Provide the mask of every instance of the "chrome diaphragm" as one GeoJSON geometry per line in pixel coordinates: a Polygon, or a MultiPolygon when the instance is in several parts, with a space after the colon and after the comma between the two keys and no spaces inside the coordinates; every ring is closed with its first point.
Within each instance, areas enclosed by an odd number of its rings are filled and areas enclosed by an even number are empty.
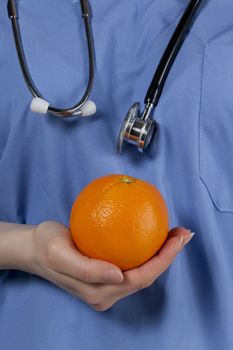
{"type": "Polygon", "coordinates": [[[135,102],[129,110],[125,118],[120,131],[118,139],[117,153],[122,154],[123,150],[124,143],[129,143],[137,146],[139,152],[143,153],[147,149],[150,144],[154,134],[155,130],[155,126],[156,124],[154,119],[150,116],[153,109],[153,105],[146,107],[143,113],[141,113],[141,107],[139,102],[135,102]]]}

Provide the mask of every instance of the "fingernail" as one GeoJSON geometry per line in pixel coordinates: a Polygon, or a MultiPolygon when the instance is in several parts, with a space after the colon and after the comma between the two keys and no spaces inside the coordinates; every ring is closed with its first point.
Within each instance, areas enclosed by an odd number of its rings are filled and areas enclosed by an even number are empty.
{"type": "Polygon", "coordinates": [[[184,236],[183,246],[184,246],[189,243],[195,234],[195,232],[193,232],[189,231],[191,232],[189,236],[185,237],[184,236]]]}
{"type": "Polygon", "coordinates": [[[119,272],[113,269],[109,269],[105,270],[105,271],[103,275],[104,282],[109,283],[118,283],[122,282],[123,278],[122,274],[119,272]]]}
{"type": "Polygon", "coordinates": [[[180,243],[179,241],[180,244],[181,249],[183,247],[184,237],[185,236],[181,236],[180,239],[180,243]]]}

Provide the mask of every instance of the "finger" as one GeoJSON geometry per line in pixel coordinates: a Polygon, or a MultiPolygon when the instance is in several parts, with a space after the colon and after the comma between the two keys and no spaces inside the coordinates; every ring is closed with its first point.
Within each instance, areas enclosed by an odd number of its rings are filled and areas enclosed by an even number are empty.
{"type": "Polygon", "coordinates": [[[88,304],[92,306],[99,305],[102,301],[101,296],[97,291],[95,288],[95,285],[91,284],[87,284],[64,274],[53,271],[50,271],[49,275],[44,276],[45,279],[49,281],[53,284],[72,295],[79,298],[84,301],[88,304]]]}
{"type": "Polygon", "coordinates": [[[80,280],[86,283],[110,283],[117,284],[123,282],[123,275],[120,269],[116,266],[110,263],[103,261],[95,259],[91,259],[81,254],[74,246],[70,244],[70,241],[59,240],[49,248],[49,264],[55,271],[80,280]]]}
{"type": "Polygon", "coordinates": [[[93,284],[87,284],[78,280],[74,279],[71,277],[52,271],[49,276],[44,277],[58,287],[72,295],[80,299],[91,306],[91,307],[97,311],[104,311],[110,308],[117,300],[117,299],[110,295],[104,293],[104,289],[100,288],[101,286],[105,286],[107,285],[93,284]]]}
{"type": "Polygon", "coordinates": [[[171,230],[167,240],[163,246],[157,254],[150,260],[145,264],[141,266],[142,273],[146,273],[150,274],[156,278],[162,273],[172,264],[179,252],[183,249],[184,245],[188,242],[188,240],[192,238],[192,235],[190,231],[182,227],[178,227],[171,230]]]}
{"type": "Polygon", "coordinates": [[[151,285],[170,265],[174,260],[177,255],[182,249],[184,245],[190,238],[190,231],[183,228],[176,228],[171,230],[167,240],[157,255],[141,266],[137,268],[124,272],[124,279],[123,283],[119,286],[107,286],[99,287],[105,289],[105,294],[109,294],[117,296],[119,298],[129,295],[139,290],[147,287],[151,285]]]}

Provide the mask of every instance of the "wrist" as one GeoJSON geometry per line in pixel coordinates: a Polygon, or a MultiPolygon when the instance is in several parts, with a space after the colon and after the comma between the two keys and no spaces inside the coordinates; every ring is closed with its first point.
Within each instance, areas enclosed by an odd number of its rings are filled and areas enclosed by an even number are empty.
{"type": "Polygon", "coordinates": [[[32,269],[34,259],[33,258],[33,231],[35,226],[27,225],[7,224],[1,223],[0,226],[0,269],[15,269],[30,272],[32,269]]]}

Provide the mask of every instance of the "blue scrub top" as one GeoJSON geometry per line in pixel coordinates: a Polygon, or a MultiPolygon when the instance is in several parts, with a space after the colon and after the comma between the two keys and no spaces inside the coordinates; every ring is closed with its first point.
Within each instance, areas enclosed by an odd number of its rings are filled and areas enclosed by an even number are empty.
{"type": "MultiPolygon", "coordinates": [[[[124,156],[116,156],[115,151],[117,137],[121,123],[130,105],[135,101],[142,102],[153,73],[184,9],[189,0],[91,0],[97,69],[92,97],[98,106],[97,116],[84,120],[66,121],[50,116],[34,115],[29,109],[31,95],[27,89],[18,64],[11,28],[6,9],[7,0],[0,1],[0,220],[28,224],[36,224],[51,219],[68,225],[71,206],[78,192],[94,178],[111,173],[125,173],[148,181],[158,186],[166,199],[169,209],[171,226],[182,225],[196,232],[196,236],[178,257],[170,268],[150,287],[122,300],[104,313],[98,313],[81,301],[39,277],[17,271],[5,271],[0,274],[0,350],[104,350],[153,350],[206,350],[233,349],[233,276],[232,272],[233,256],[233,193],[232,189],[233,169],[233,0],[204,0],[197,17],[171,70],[155,115],[160,127],[159,139],[144,156],[130,146],[124,156]]],[[[88,65],[85,36],[78,0],[19,0],[18,4],[22,38],[31,74],[39,89],[48,100],[61,107],[73,105],[81,96],[88,78],[88,65]]]]}

